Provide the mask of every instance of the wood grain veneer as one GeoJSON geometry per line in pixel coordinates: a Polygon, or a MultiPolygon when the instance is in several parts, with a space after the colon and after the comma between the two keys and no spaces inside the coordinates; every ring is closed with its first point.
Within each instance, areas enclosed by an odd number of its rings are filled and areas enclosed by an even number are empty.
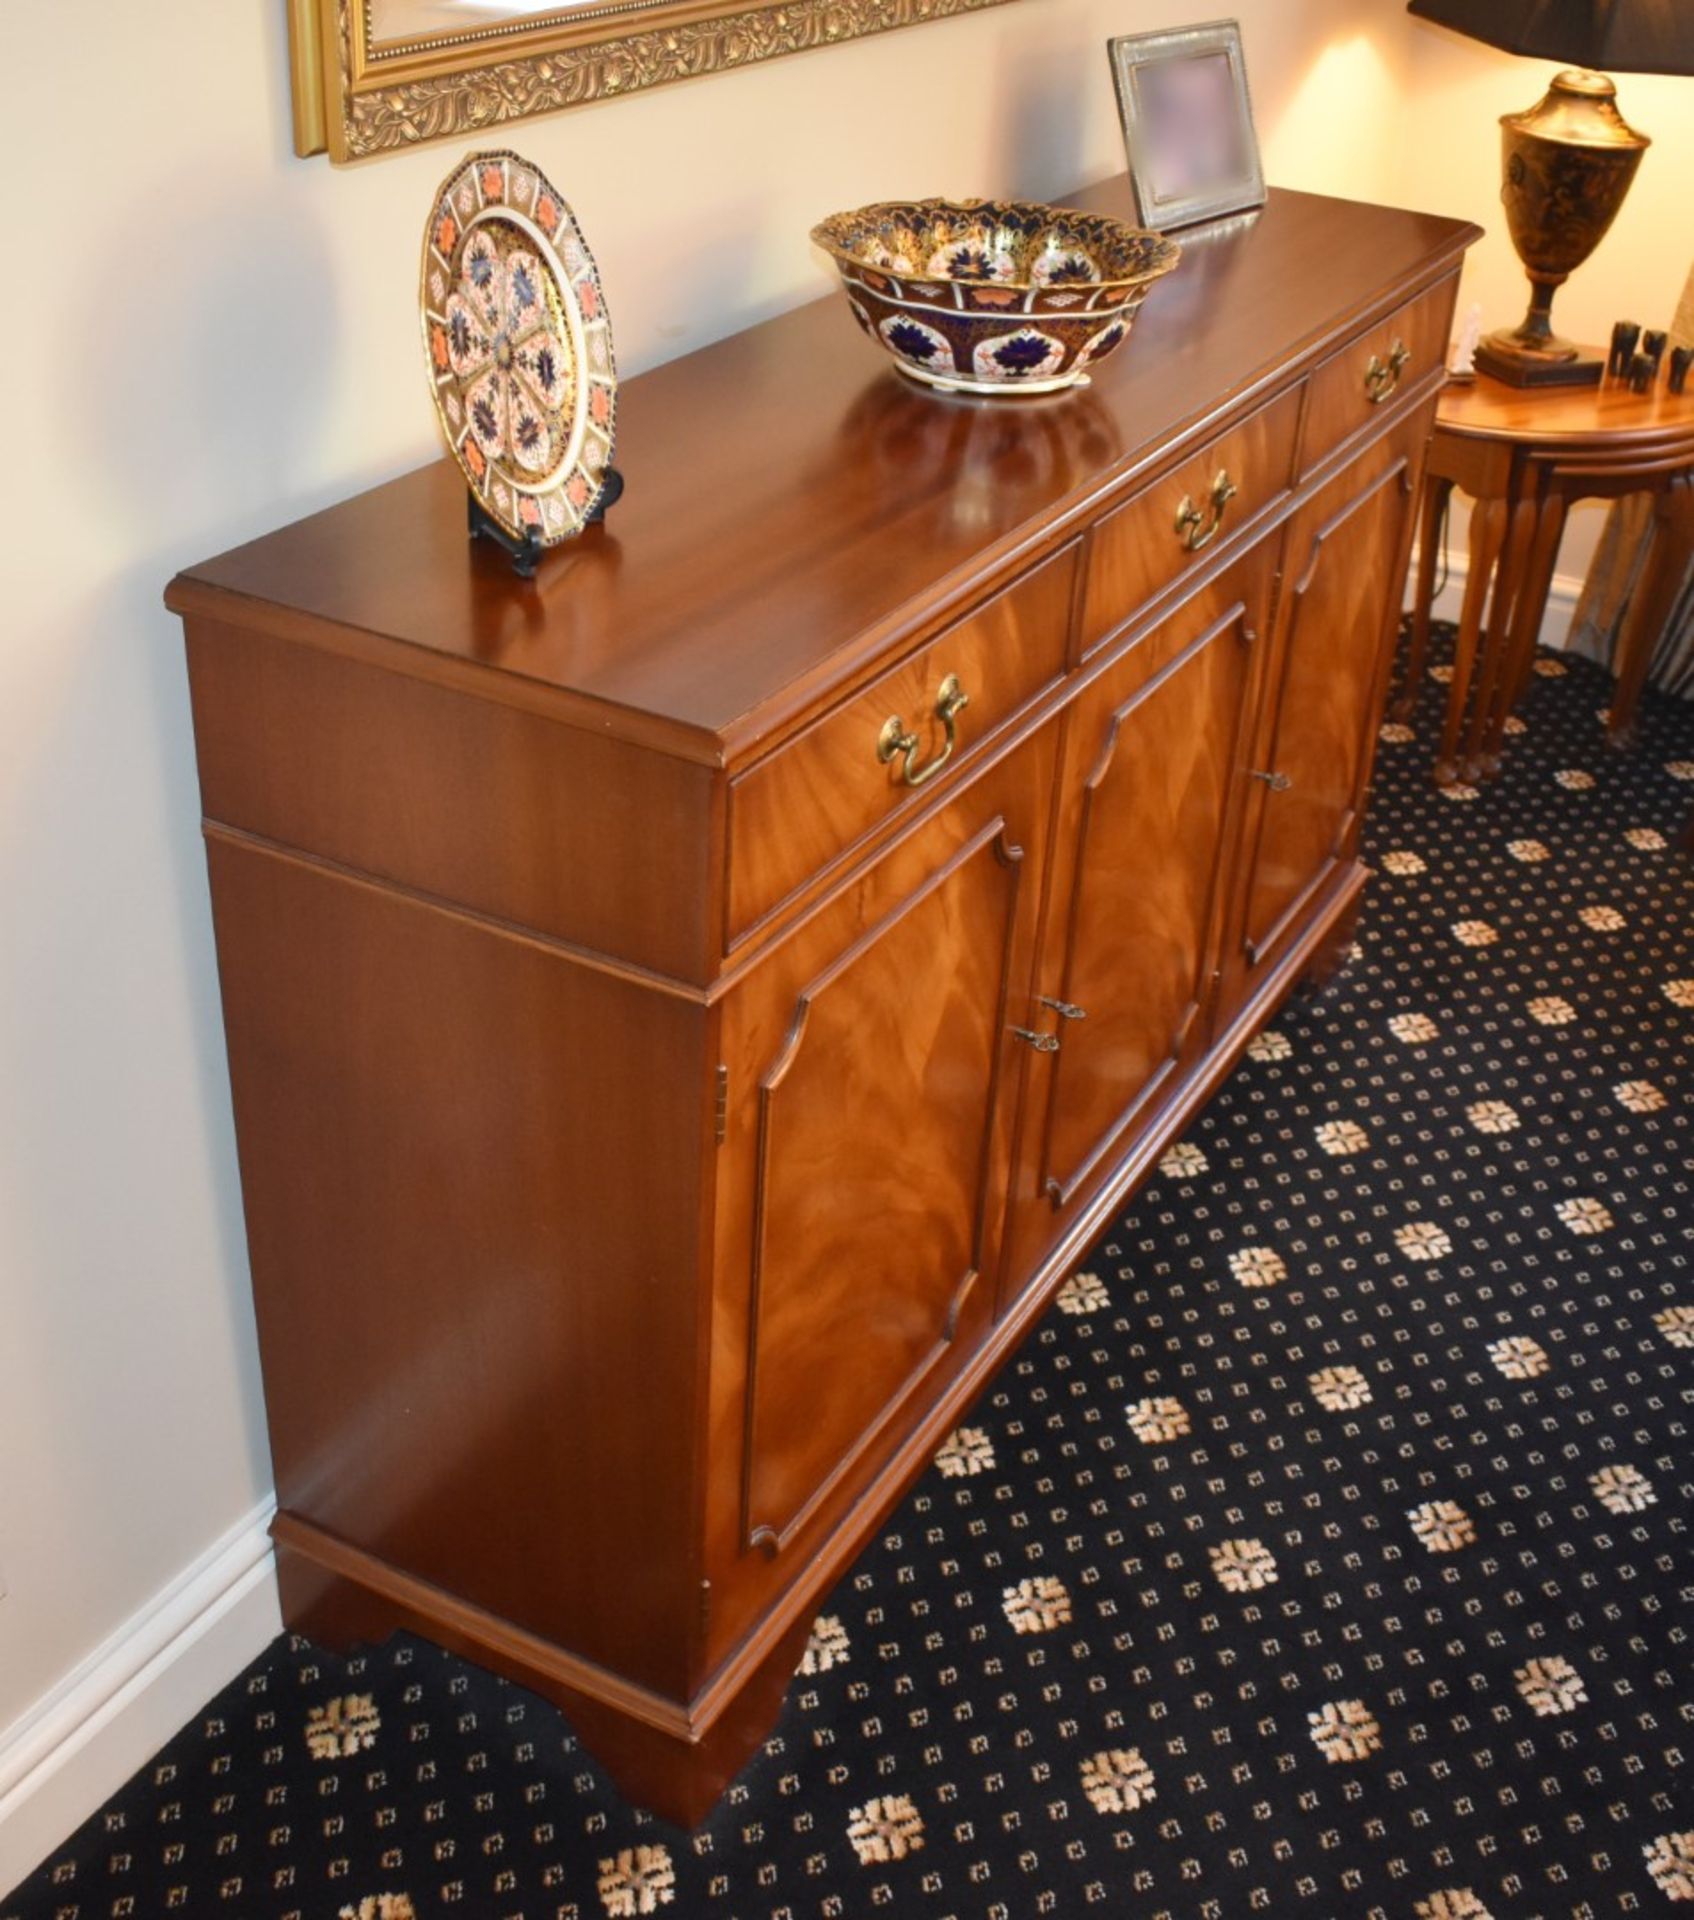
{"type": "MultiPolygon", "coordinates": [[[[1468,226],[1282,192],[1256,217],[1193,238],[1127,347],[1076,393],[1007,404],[944,398],[902,383],[832,297],[627,383],[619,411],[626,500],[527,587],[465,536],[459,481],[439,462],[178,576],[166,598],[184,616],[231,1074],[279,1507],[276,1529],[286,1618],[333,1643],[416,1629],[559,1700],[627,1790],[678,1821],[699,1818],[770,1724],[818,1603],[1106,1218],[1294,984],[1340,963],[1364,880],[1356,839],[1438,369],[1417,356],[1379,406],[1351,390],[1383,339],[1444,337],[1468,226]],[[875,756],[889,712],[941,744],[928,710],[947,671],[971,692],[953,759],[918,789],[875,756]],[[1239,508],[1199,552],[1177,538],[1174,502],[1224,454],[1242,469],[1239,508]]],[[[1127,212],[1122,179],[1075,196],[1076,204],[1127,212]]]]}
{"type": "Polygon", "coordinates": [[[894,778],[866,779],[868,742],[874,744],[886,719],[897,716],[919,736],[919,777],[946,745],[934,712],[939,687],[949,675],[958,679],[970,700],[957,722],[957,744],[948,763],[956,773],[993,740],[998,729],[1063,679],[1080,545],[1073,541],[899,662],[730,782],[730,945],[807,880],[825,871],[897,810],[922,805],[925,789],[894,778]]]}
{"type": "Polygon", "coordinates": [[[1216,436],[1157,481],[1141,489],[1101,520],[1093,530],[1082,625],[1084,658],[1114,638],[1156,596],[1179,587],[1204,566],[1216,540],[1248,530],[1260,515],[1288,498],[1306,390],[1297,384],[1227,431],[1216,436]],[[1188,507],[1207,516],[1200,534],[1216,523],[1219,531],[1198,549],[1186,544],[1178,528],[1178,511],[1188,507]],[[1235,489],[1218,519],[1212,495],[1220,476],[1235,489]]]}
{"type": "Polygon", "coordinates": [[[1315,370],[1310,381],[1302,459],[1304,474],[1376,431],[1381,409],[1411,391],[1425,392],[1443,375],[1449,340],[1453,303],[1446,289],[1436,289],[1406,303],[1342,346],[1315,370]]]}

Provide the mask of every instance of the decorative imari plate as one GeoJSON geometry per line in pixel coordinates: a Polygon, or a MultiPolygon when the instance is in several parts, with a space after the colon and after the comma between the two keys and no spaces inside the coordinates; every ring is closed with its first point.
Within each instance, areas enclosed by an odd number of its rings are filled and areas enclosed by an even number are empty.
{"type": "Polygon", "coordinates": [[[510,152],[487,152],[468,156],[446,180],[436,199],[423,248],[421,314],[434,401],[446,439],[478,502],[493,520],[520,540],[532,532],[545,546],[579,533],[605,490],[613,449],[616,383],[609,321],[596,268],[568,206],[536,167],[510,152]]]}

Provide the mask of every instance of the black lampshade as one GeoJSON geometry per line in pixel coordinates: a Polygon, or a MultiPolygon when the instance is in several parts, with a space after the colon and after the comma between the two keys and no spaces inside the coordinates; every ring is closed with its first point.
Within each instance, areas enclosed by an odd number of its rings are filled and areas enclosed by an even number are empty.
{"type": "Polygon", "coordinates": [[[1694,74],[1694,0],[1410,0],[1409,12],[1509,52],[1607,72],[1694,74]]]}

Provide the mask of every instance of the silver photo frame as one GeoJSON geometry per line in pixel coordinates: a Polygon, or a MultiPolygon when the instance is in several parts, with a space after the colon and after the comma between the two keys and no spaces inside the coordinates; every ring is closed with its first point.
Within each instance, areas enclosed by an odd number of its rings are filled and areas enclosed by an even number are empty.
{"type": "Polygon", "coordinates": [[[1266,194],[1238,22],[1224,21],[1171,30],[1113,38],[1108,45],[1138,218],[1143,226],[1165,232],[1263,206],[1266,194]]]}

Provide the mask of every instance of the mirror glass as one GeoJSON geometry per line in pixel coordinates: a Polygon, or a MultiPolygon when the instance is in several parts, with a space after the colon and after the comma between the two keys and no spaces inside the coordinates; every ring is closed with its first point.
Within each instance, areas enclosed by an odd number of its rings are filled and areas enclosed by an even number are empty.
{"type": "MultiPolygon", "coordinates": [[[[526,25],[542,17],[574,11],[573,0],[368,0],[368,29],[372,48],[395,42],[410,42],[438,35],[526,25]]],[[[575,0],[576,5],[596,4],[598,0],[575,0]]]]}

